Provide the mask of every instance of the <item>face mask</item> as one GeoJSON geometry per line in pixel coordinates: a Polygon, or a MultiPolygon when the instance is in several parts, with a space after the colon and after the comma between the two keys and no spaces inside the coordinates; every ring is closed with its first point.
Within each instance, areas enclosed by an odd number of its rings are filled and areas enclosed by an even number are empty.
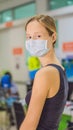
{"type": "Polygon", "coordinates": [[[47,48],[47,45],[48,41],[46,40],[27,40],[26,43],[26,48],[29,53],[33,56],[35,56],[40,57],[45,55],[49,50],[49,48],[47,48]]]}

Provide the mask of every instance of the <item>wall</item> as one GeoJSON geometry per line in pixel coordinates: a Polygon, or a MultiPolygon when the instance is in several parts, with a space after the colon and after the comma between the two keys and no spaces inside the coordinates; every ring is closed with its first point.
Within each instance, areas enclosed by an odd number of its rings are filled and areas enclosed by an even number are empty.
{"type": "Polygon", "coordinates": [[[73,52],[67,51],[68,52],[63,52],[62,45],[63,47],[63,43],[72,42],[73,42],[73,14],[69,15],[63,17],[60,17],[58,20],[58,28],[59,26],[58,32],[59,46],[60,54],[61,58],[67,57],[68,56],[73,55],[73,52]]]}
{"type": "Polygon", "coordinates": [[[11,28],[7,29],[9,28],[1,30],[0,31],[0,69],[3,70],[10,70],[12,73],[15,81],[23,82],[27,80],[28,80],[28,72],[26,64],[26,59],[25,48],[24,43],[25,37],[24,28],[24,24],[20,24],[22,25],[15,26],[11,28]],[[22,54],[18,55],[14,55],[13,53],[13,49],[15,48],[22,48],[23,51],[22,54]],[[19,66],[19,68],[16,67],[17,63],[19,66]]]}
{"type": "Polygon", "coordinates": [[[10,59],[8,55],[7,56],[7,52],[10,56],[9,47],[10,47],[9,42],[9,31],[7,30],[4,30],[0,31],[0,71],[2,68],[5,68],[6,70],[7,66],[10,70],[9,63],[9,61],[10,59]],[[4,66],[5,66],[6,67],[4,67],[4,66]]]}

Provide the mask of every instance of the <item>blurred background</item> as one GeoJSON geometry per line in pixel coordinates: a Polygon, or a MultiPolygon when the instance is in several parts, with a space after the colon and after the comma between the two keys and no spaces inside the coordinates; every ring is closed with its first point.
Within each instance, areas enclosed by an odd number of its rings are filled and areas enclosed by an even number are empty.
{"type": "Polygon", "coordinates": [[[29,17],[33,16],[37,14],[46,14],[52,16],[55,20],[56,25],[57,29],[57,40],[55,48],[55,52],[61,63],[65,68],[69,84],[69,91],[67,104],[61,121],[59,130],[65,130],[69,122],[66,121],[68,120],[70,121],[72,117],[71,111],[73,104],[72,105],[73,97],[73,0],[0,0],[0,89],[1,87],[0,94],[0,109],[1,107],[0,114],[0,129],[12,129],[14,130],[19,129],[16,125],[15,123],[9,124],[9,122],[6,122],[6,115],[8,108],[12,108],[13,102],[13,101],[18,100],[23,100],[25,97],[28,91],[32,89],[33,82],[35,74],[40,68],[41,66],[38,58],[30,56],[30,54],[26,51],[25,46],[25,23],[29,17]],[[4,103],[6,104],[5,109],[3,108],[4,103]]]}

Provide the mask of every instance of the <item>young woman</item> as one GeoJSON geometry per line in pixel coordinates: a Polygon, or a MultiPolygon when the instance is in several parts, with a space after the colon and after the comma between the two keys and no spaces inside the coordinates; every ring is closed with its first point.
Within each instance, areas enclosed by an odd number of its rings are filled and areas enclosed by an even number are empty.
{"type": "Polygon", "coordinates": [[[36,73],[33,85],[33,88],[31,94],[30,92],[28,97],[27,95],[26,101],[29,106],[28,107],[27,113],[25,118],[21,125],[20,130],[58,130],[58,128],[61,116],[66,102],[68,91],[68,84],[64,68],[63,67],[60,63],[55,54],[54,47],[56,40],[56,29],[54,21],[50,16],[43,15],[39,15],[32,18],[27,22],[25,27],[26,35],[26,48],[29,52],[30,54],[38,57],[40,61],[42,66],[40,70],[36,73]]]}

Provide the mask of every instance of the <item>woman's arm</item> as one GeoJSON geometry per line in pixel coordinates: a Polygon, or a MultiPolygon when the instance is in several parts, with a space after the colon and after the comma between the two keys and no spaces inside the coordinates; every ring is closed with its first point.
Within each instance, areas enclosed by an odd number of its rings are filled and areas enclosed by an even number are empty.
{"type": "Polygon", "coordinates": [[[52,75],[51,76],[52,72],[50,75],[50,71],[48,75],[46,70],[46,72],[42,70],[38,71],[40,72],[37,72],[34,82],[33,87],[31,98],[28,109],[26,116],[22,124],[21,125],[20,130],[36,130],[37,127],[39,122],[43,107],[44,106],[45,100],[47,97],[48,92],[50,84],[52,84],[52,77],[51,79],[52,75]]]}

